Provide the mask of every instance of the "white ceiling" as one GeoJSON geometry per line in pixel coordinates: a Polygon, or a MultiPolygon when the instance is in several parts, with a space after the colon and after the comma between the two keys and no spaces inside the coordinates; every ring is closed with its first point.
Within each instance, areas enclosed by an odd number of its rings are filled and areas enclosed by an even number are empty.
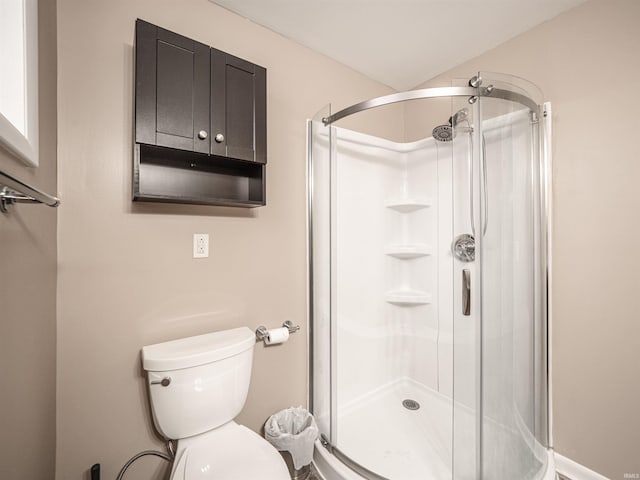
{"type": "Polygon", "coordinates": [[[585,1],[581,0],[211,0],[211,1],[299,43],[328,56],[372,78],[397,90],[409,89],[504,42],[509,39],[585,1]]]}

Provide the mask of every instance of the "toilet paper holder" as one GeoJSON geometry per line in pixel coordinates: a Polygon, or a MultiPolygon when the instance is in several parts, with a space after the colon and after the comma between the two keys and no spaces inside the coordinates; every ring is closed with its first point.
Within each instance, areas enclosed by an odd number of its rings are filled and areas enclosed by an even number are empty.
{"type": "MultiPolygon", "coordinates": [[[[265,326],[261,325],[255,331],[257,341],[262,341],[269,336],[269,330],[265,326]]],[[[283,322],[282,327],[287,329],[290,334],[296,332],[300,329],[300,325],[294,325],[292,321],[286,320],[288,321],[283,322]]]]}

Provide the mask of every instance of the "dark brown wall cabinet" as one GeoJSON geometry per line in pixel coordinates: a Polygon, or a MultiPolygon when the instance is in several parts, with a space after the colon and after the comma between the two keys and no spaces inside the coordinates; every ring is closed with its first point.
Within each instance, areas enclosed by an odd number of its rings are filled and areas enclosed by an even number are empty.
{"type": "Polygon", "coordinates": [[[136,27],[135,138],[133,196],[135,200],[255,207],[265,204],[266,122],[266,72],[264,68],[138,19],[136,27]]]}

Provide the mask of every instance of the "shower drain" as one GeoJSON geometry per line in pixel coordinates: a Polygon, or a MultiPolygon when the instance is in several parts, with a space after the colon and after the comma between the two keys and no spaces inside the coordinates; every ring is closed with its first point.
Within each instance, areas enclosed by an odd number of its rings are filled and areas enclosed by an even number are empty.
{"type": "Polygon", "coordinates": [[[406,399],[402,401],[402,405],[409,410],[417,410],[420,408],[420,404],[416,401],[412,399],[406,399]]]}

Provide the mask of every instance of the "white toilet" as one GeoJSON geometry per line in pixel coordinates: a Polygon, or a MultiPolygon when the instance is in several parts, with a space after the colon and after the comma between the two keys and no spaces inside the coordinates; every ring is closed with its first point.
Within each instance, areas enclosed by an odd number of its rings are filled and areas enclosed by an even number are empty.
{"type": "Polygon", "coordinates": [[[170,480],[286,480],[290,478],[285,462],[277,450],[259,435],[233,421],[244,406],[249,388],[255,335],[247,326],[143,347],[142,352],[143,366],[147,373],[154,423],[161,434],[168,439],[179,440],[170,480]]]}

